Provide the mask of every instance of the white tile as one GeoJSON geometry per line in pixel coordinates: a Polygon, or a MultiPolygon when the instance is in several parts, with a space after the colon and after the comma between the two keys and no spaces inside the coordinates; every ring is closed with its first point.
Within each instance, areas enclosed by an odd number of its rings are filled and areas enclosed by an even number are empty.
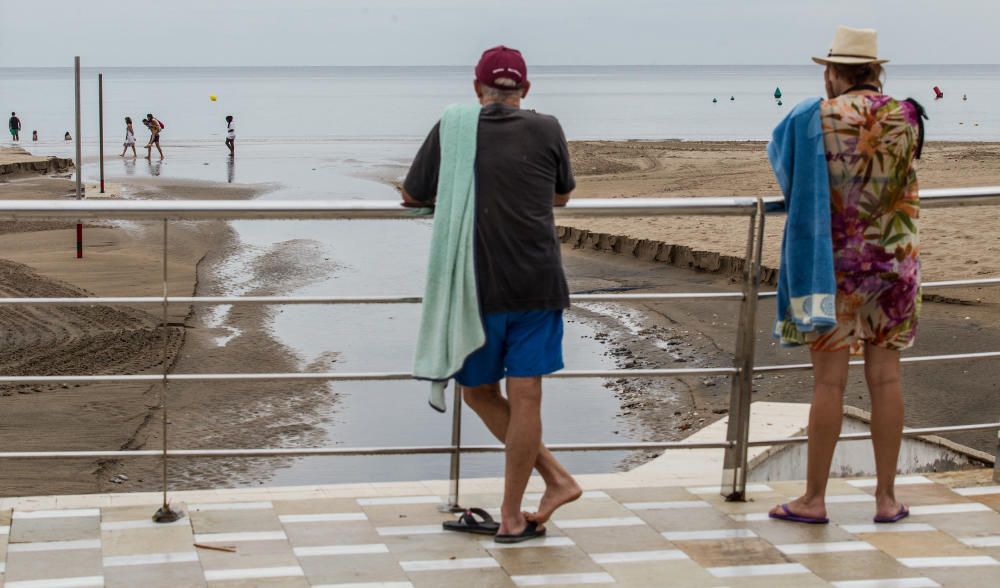
{"type": "Polygon", "coordinates": [[[22,581],[6,582],[4,588],[104,588],[104,580],[103,576],[89,576],[87,577],[78,577],[54,579],[22,581]]]}
{"type": "Polygon", "coordinates": [[[108,522],[101,522],[101,531],[113,531],[137,529],[154,528],[182,526],[190,526],[190,520],[186,518],[175,521],[159,523],[149,519],[108,522]]]}
{"type": "Polygon", "coordinates": [[[883,533],[890,532],[894,533],[905,532],[924,532],[933,531],[937,530],[931,525],[918,523],[895,523],[893,524],[872,524],[844,525],[840,528],[849,533],[854,534],[883,533]]]}
{"type": "MultiPolygon", "coordinates": [[[[931,484],[934,482],[923,476],[900,476],[895,479],[894,485],[899,486],[904,485],[925,484],[931,484]]],[[[877,479],[860,479],[858,480],[848,480],[847,483],[852,486],[859,488],[872,488],[877,486],[877,479]]]]}
{"type": "Polygon", "coordinates": [[[298,566],[286,566],[282,567],[251,568],[235,569],[206,570],[204,573],[206,581],[219,581],[287,577],[300,577],[304,576],[303,570],[298,566]]]}
{"type": "Polygon", "coordinates": [[[641,526],[647,524],[640,517],[616,517],[602,518],[580,519],[572,519],[552,521],[556,526],[563,529],[580,528],[616,527],[623,526],[641,526]]]}
{"type": "Polygon", "coordinates": [[[543,538],[517,543],[510,544],[498,543],[492,540],[483,540],[480,542],[483,547],[489,549],[506,549],[529,548],[556,547],[564,547],[576,545],[569,537],[545,537],[543,538]]]}
{"type": "Polygon", "coordinates": [[[348,544],[344,545],[333,545],[323,546],[301,547],[294,548],[294,552],[297,557],[303,557],[341,555],[351,555],[385,553],[389,553],[388,547],[384,544],[348,544]]]}
{"type": "Polygon", "coordinates": [[[897,558],[902,564],[912,568],[943,567],[995,566],[1000,565],[1000,561],[988,556],[952,556],[948,557],[927,557],[897,558]]]}
{"type": "Polygon", "coordinates": [[[940,584],[928,578],[918,577],[920,578],[902,578],[859,580],[831,582],[835,588],[939,588],[940,584]]]}
{"type": "Polygon", "coordinates": [[[346,513],[329,513],[307,514],[281,515],[279,519],[281,523],[286,524],[326,522],[336,522],[367,521],[367,515],[362,512],[350,512],[346,513]]]}
{"type": "Polygon", "coordinates": [[[413,584],[407,581],[400,582],[371,582],[347,583],[313,585],[313,588],[414,588],[413,584]]]}
{"type": "Polygon", "coordinates": [[[671,541],[715,540],[741,538],[753,538],[758,537],[756,533],[749,529],[723,529],[719,530],[688,531],[678,532],[663,532],[662,536],[671,541]]]}
{"type": "Polygon", "coordinates": [[[729,515],[729,517],[738,522],[759,522],[777,520],[775,519],[771,519],[768,512],[764,512],[760,513],[734,513],[729,515]]]}
{"type": "Polygon", "coordinates": [[[0,535],[5,535],[9,534],[10,528],[9,526],[0,526],[0,535]]]}
{"type": "Polygon", "coordinates": [[[511,580],[519,587],[544,586],[572,585],[589,584],[607,584],[615,582],[614,578],[606,573],[581,573],[577,574],[569,573],[567,574],[525,575],[515,576],[511,576],[511,580]]]}
{"type": "MultiPolygon", "coordinates": [[[[687,491],[696,494],[721,494],[721,486],[705,486],[701,487],[686,488],[687,491]]],[[[747,492],[771,492],[772,488],[765,484],[753,483],[751,484],[747,484],[746,489],[747,492]]]]}
{"type": "Polygon", "coordinates": [[[976,502],[960,503],[929,505],[915,506],[909,507],[911,515],[925,515],[948,514],[975,512],[989,512],[993,510],[984,504],[976,502]]]}
{"type": "Polygon", "coordinates": [[[711,508],[711,503],[704,501],[696,500],[694,501],[675,501],[653,502],[643,502],[623,503],[622,506],[630,510],[665,510],[680,509],[703,508],[711,508]]]}
{"type": "Polygon", "coordinates": [[[962,488],[954,488],[953,491],[962,496],[977,496],[995,494],[1000,494],[1000,485],[996,486],[986,486],[962,488]]]}
{"type": "Polygon", "coordinates": [[[713,575],[720,578],[735,577],[753,577],[777,575],[802,574],[810,574],[809,570],[800,564],[790,563],[783,564],[769,564],[734,566],[705,568],[707,571],[713,575]]]}
{"type": "Polygon", "coordinates": [[[5,571],[5,562],[0,561],[0,574],[3,574],[5,571]]]}
{"type": "Polygon", "coordinates": [[[258,501],[254,502],[239,502],[217,503],[200,503],[187,505],[189,511],[216,511],[239,510],[252,510],[273,509],[273,503],[269,501],[258,501]]]}
{"type": "Polygon", "coordinates": [[[610,564],[633,563],[653,561],[662,561],[685,560],[690,558],[682,550],[648,550],[650,551],[619,552],[592,554],[591,557],[595,563],[602,564],[610,564]]]}
{"type": "Polygon", "coordinates": [[[287,538],[283,531],[269,531],[267,532],[247,532],[225,533],[216,533],[194,534],[194,541],[198,543],[240,542],[243,541],[257,541],[286,540],[287,538]]]}
{"type": "Polygon", "coordinates": [[[401,561],[400,565],[405,572],[411,572],[474,569],[497,568],[501,565],[489,556],[485,558],[463,558],[457,559],[435,560],[401,561]]]}
{"type": "Polygon", "coordinates": [[[444,533],[445,531],[439,523],[438,525],[428,525],[398,526],[376,527],[376,532],[381,536],[419,535],[444,533]]]}
{"type": "Polygon", "coordinates": [[[90,517],[100,517],[100,509],[76,509],[54,510],[25,511],[19,510],[14,510],[11,517],[15,520],[26,519],[63,518],[90,517]]]}
{"type": "Polygon", "coordinates": [[[970,537],[960,538],[961,541],[967,545],[974,547],[1000,547],[1000,535],[994,535],[990,536],[970,537]]]}
{"type": "Polygon", "coordinates": [[[818,554],[860,551],[873,551],[877,549],[874,546],[864,541],[841,541],[837,542],[813,543],[786,544],[774,545],[778,550],[788,555],[818,554]]]}
{"type": "Polygon", "coordinates": [[[172,563],[194,562],[198,562],[198,554],[192,551],[190,552],[184,552],[145,554],[125,556],[116,556],[103,558],[103,565],[106,567],[112,567],[142,565],[148,565],[172,563]]]}
{"type": "Polygon", "coordinates": [[[356,499],[357,504],[364,506],[406,505],[423,504],[439,504],[443,502],[441,498],[436,496],[404,496],[402,497],[388,497],[366,498],[360,498],[356,499]]]}
{"type": "Polygon", "coordinates": [[[12,543],[8,545],[8,552],[28,552],[51,551],[94,549],[101,549],[101,542],[98,538],[93,540],[79,540],[38,542],[26,543],[12,543]]]}
{"type": "Polygon", "coordinates": [[[828,504],[856,503],[874,503],[876,498],[872,495],[860,493],[858,494],[826,495],[825,502],[828,504]]]}

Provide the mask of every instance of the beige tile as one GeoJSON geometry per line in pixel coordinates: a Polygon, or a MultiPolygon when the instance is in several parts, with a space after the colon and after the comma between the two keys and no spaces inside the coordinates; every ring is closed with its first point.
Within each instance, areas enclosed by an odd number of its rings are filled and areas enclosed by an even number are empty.
{"type": "Polygon", "coordinates": [[[702,499],[702,496],[693,494],[680,487],[641,487],[639,488],[625,488],[605,490],[606,493],[619,503],[634,502],[688,501],[702,499]]]}
{"type": "Polygon", "coordinates": [[[983,534],[1000,534],[1000,514],[992,512],[980,512],[976,513],[960,513],[952,514],[911,516],[907,521],[923,523],[931,525],[937,529],[955,536],[965,536],[983,534]]]}
{"type": "Polygon", "coordinates": [[[943,586],[949,588],[982,588],[995,585],[995,581],[1000,571],[1000,567],[996,566],[978,567],[940,568],[925,568],[918,570],[921,574],[936,581],[943,586]]]}
{"type": "Polygon", "coordinates": [[[490,557],[480,543],[484,536],[458,533],[442,533],[444,534],[383,537],[378,542],[385,543],[399,561],[424,560],[442,560],[454,558],[467,558],[490,557]]]}
{"type": "Polygon", "coordinates": [[[674,544],[700,565],[704,567],[721,567],[785,563],[790,561],[769,543],[761,539],[731,539],[696,541],[679,541],[674,544]]]}
{"type": "Polygon", "coordinates": [[[736,522],[730,517],[713,509],[698,508],[694,509],[680,509],[658,510],[634,511],[634,515],[640,517],[649,525],[657,531],[694,531],[718,529],[728,529],[741,528],[746,526],[736,522]]]}
{"type": "Polygon", "coordinates": [[[204,587],[206,584],[201,566],[196,562],[189,563],[177,563],[152,565],[120,566],[105,568],[104,573],[106,588],[195,588],[204,587]]]}
{"type": "Polygon", "coordinates": [[[157,510],[158,506],[152,507],[145,505],[133,505],[131,506],[120,506],[103,508],[101,512],[101,523],[128,521],[151,521],[153,516],[157,510]]]}
{"type": "Polygon", "coordinates": [[[200,548],[196,550],[203,568],[207,570],[272,567],[295,566],[300,564],[292,551],[291,545],[284,541],[246,541],[229,543],[225,546],[236,547],[235,553],[200,548]]]}
{"type": "Polygon", "coordinates": [[[625,508],[615,501],[606,499],[592,499],[590,500],[580,500],[570,504],[566,505],[558,510],[553,517],[556,522],[563,520],[597,518],[609,518],[634,516],[634,513],[625,508]]]}
{"type": "Polygon", "coordinates": [[[525,547],[514,549],[501,549],[491,550],[492,555],[510,576],[520,575],[555,574],[599,572],[604,570],[581,550],[575,547],[525,547]]]}
{"type": "Polygon", "coordinates": [[[791,575],[785,575],[767,576],[743,578],[727,578],[725,584],[729,588],[829,588],[829,584],[817,576],[810,574],[793,574],[791,575]]]}
{"type": "Polygon", "coordinates": [[[190,528],[185,526],[170,526],[172,527],[133,529],[109,531],[102,531],[101,536],[104,557],[159,553],[172,553],[194,551],[194,539],[190,528]]]}
{"type": "Polygon", "coordinates": [[[376,526],[418,525],[431,524],[439,524],[444,521],[453,519],[457,515],[441,512],[437,504],[411,504],[407,505],[389,505],[367,506],[362,507],[370,522],[376,526]]]}
{"type": "Polygon", "coordinates": [[[903,485],[896,488],[897,499],[901,502],[913,506],[939,504],[962,503],[970,502],[971,500],[955,493],[948,488],[944,486],[936,484],[915,484],[913,485],[903,485]]]}
{"type": "Polygon", "coordinates": [[[285,525],[285,532],[291,544],[297,547],[324,545],[361,544],[383,543],[385,538],[378,535],[373,525],[366,521],[300,523],[285,525]]]}
{"type": "Polygon", "coordinates": [[[395,557],[390,554],[361,554],[363,555],[299,557],[300,563],[310,584],[344,584],[370,582],[397,582],[406,581],[407,577],[400,567],[395,557]]]}
{"type": "Polygon", "coordinates": [[[361,508],[353,498],[318,498],[306,500],[277,500],[273,502],[275,512],[279,515],[333,513],[361,512],[361,508]]]}
{"type": "Polygon", "coordinates": [[[773,492],[760,492],[754,494],[750,500],[743,502],[737,501],[727,502],[724,498],[717,494],[707,495],[701,495],[702,499],[706,500],[717,510],[724,513],[738,514],[743,513],[766,512],[776,505],[788,502],[788,498],[784,495],[773,492]]]}
{"type": "Polygon", "coordinates": [[[987,505],[995,511],[1000,511],[1000,493],[996,494],[982,495],[970,497],[971,499],[987,505]]]}
{"type": "Polygon", "coordinates": [[[63,541],[89,539],[96,539],[100,538],[99,516],[87,517],[48,518],[38,519],[22,519],[14,518],[11,526],[9,543],[17,543],[51,541],[63,541]]]}
{"type": "Polygon", "coordinates": [[[838,526],[834,524],[820,525],[803,524],[777,520],[770,520],[758,522],[748,522],[746,527],[751,529],[764,539],[774,544],[807,543],[819,543],[852,540],[854,536],[844,531],[838,526]]]}
{"type": "Polygon", "coordinates": [[[659,533],[647,526],[624,526],[617,527],[568,529],[564,531],[566,536],[570,537],[577,545],[581,549],[588,553],[598,553],[670,549],[672,544],[659,533]]]}
{"type": "Polygon", "coordinates": [[[4,578],[7,582],[89,576],[100,576],[102,572],[102,558],[100,549],[82,549],[74,550],[19,552],[7,553],[7,564],[4,578]]]}
{"type": "Polygon", "coordinates": [[[416,588],[516,588],[514,584],[503,570],[495,569],[445,571],[413,572],[409,574],[410,580],[416,588]]]}
{"type": "Polygon", "coordinates": [[[896,558],[909,557],[937,557],[978,555],[974,550],[947,534],[935,531],[935,532],[878,533],[865,535],[865,540],[880,550],[896,558]]]}
{"type": "Polygon", "coordinates": [[[646,588],[654,586],[668,586],[672,588],[696,588],[722,586],[726,585],[726,581],[713,577],[695,562],[689,561],[665,561],[619,564],[606,564],[602,566],[614,577],[619,586],[625,586],[631,588],[646,588]]]}
{"type": "Polygon", "coordinates": [[[791,559],[809,568],[813,573],[827,581],[839,581],[915,577],[920,576],[917,572],[900,564],[897,560],[886,553],[867,551],[867,552],[851,552],[848,557],[841,553],[813,554],[789,556],[791,559]]]}
{"type": "Polygon", "coordinates": [[[212,582],[207,585],[211,588],[309,588],[309,583],[305,578],[299,577],[286,577],[282,578],[260,578],[244,580],[212,582]]]}
{"type": "Polygon", "coordinates": [[[270,509],[254,509],[252,510],[210,510],[189,512],[191,523],[195,533],[223,533],[276,531],[281,530],[282,526],[275,511],[270,509]]]}
{"type": "Polygon", "coordinates": [[[12,511],[10,510],[0,510],[0,526],[10,526],[12,511]]]}

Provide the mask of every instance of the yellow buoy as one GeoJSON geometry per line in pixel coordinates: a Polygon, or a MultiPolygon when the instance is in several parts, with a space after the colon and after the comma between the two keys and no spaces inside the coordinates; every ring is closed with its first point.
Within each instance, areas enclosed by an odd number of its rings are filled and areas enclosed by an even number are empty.
{"type": "Polygon", "coordinates": [[[211,95],[210,96],[210,100],[213,102],[217,101],[217,96],[213,94],[211,95]]]}

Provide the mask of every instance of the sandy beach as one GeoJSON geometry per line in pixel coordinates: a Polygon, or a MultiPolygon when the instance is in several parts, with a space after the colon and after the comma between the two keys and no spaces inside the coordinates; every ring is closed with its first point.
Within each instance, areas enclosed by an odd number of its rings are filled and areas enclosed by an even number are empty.
{"type": "MultiPolygon", "coordinates": [[[[746,220],[687,217],[647,219],[577,219],[562,231],[572,290],[732,288],[722,257],[742,258],[746,220]],[[684,248],[668,273],[656,262],[658,249],[617,251],[636,259],[622,260],[606,253],[615,236],[684,248]],[[690,272],[682,259],[694,259],[709,272],[690,272]]],[[[85,259],[75,260],[71,224],[17,222],[0,225],[0,296],[158,295],[160,291],[160,226],[154,223],[98,223],[86,226],[85,259]]],[[[161,373],[163,356],[158,307],[53,307],[0,307],[5,352],[0,359],[0,374],[161,373]]],[[[749,195],[777,193],[761,143],[665,142],[573,142],[571,148],[579,183],[577,197],[749,195]]],[[[0,446],[21,450],[158,448],[161,444],[157,386],[85,385],[64,387],[0,386],[0,446]]],[[[213,384],[209,395],[199,385],[171,386],[171,445],[175,447],[256,447],[323,444],[321,424],[335,408],[336,400],[323,385],[213,384]]],[[[573,319],[591,322],[620,367],[728,364],[733,326],[727,315],[693,303],[666,305],[639,305],[618,315],[600,307],[579,309],[573,319]],[[630,312],[647,323],[636,333],[625,326],[630,312]]],[[[179,305],[169,309],[167,363],[177,372],[289,371],[330,369],[337,356],[326,354],[306,366],[269,331],[272,309],[254,306],[234,308],[222,322],[207,309],[179,305]]],[[[622,418],[637,438],[678,439],[722,416],[727,406],[728,383],[724,380],[689,378],[673,381],[608,382],[620,400],[622,418]]],[[[67,461],[5,462],[0,481],[0,495],[154,489],[160,480],[156,461],[98,462],[67,461]]],[[[982,242],[984,208],[924,211],[922,230],[927,279],[1000,274],[996,240],[982,242]]],[[[171,295],[225,295],[232,283],[218,268],[241,245],[227,223],[171,223],[169,287],[171,295]]],[[[932,143],[927,146],[919,177],[926,187],[1000,184],[1000,143],[932,143]]],[[[334,268],[308,242],[291,240],[266,253],[255,266],[241,269],[249,295],[283,294],[334,268]]],[[[64,163],[39,163],[24,154],[0,149],[0,163],[23,166],[0,176],[0,198],[67,198],[74,190],[64,163]]],[[[123,193],[130,198],[254,198],[275,188],[273,184],[229,184],[138,176],[123,181],[123,193]]],[[[172,462],[172,478],[182,487],[206,487],[263,482],[283,461],[191,460],[172,462]]],[[[993,304],[968,307],[943,304],[937,318],[927,323],[933,347],[921,352],[947,352],[947,342],[958,337],[981,349],[997,347],[987,326],[997,321],[993,304]]],[[[966,374],[962,366],[941,366],[912,395],[914,423],[974,418],[983,410],[975,396],[952,403],[945,418],[936,412],[935,392],[947,378],[966,374]]],[[[761,384],[767,400],[806,401],[807,389],[799,379],[778,377],[761,384]]],[[[779,216],[768,225],[766,263],[776,268],[781,228],[779,216]]],[[[767,312],[763,312],[761,361],[776,362],[795,358],[766,344],[767,312]]],[[[947,293],[967,301],[994,299],[990,290],[947,293]]],[[[991,389],[989,378],[975,376],[969,383],[971,389],[991,389]]],[[[861,395],[851,402],[864,407],[861,395]]]]}

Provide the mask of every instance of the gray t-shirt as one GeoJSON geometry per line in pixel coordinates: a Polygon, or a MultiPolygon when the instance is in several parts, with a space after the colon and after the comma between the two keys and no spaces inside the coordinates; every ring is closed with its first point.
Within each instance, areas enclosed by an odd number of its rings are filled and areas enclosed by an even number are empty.
{"type": "MultiPolygon", "coordinates": [[[[485,313],[561,309],[569,307],[568,288],[561,262],[560,245],[554,228],[553,199],[555,194],[569,194],[575,187],[566,140],[557,118],[500,104],[483,106],[479,119],[475,171],[476,181],[475,265],[481,309],[485,313]]],[[[436,197],[440,162],[439,122],[432,130],[418,152],[404,183],[405,190],[415,199],[427,203],[436,197]]]]}

